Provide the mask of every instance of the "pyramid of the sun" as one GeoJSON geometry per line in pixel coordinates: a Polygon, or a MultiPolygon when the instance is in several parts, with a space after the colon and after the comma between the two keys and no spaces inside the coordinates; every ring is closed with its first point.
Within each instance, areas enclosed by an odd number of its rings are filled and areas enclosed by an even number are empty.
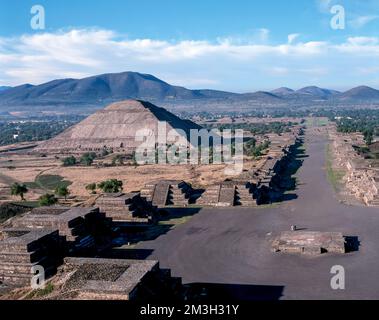
{"type": "Polygon", "coordinates": [[[142,142],[136,139],[136,133],[141,130],[148,129],[157,137],[158,135],[158,123],[167,123],[162,127],[165,127],[167,132],[173,129],[180,129],[185,131],[189,140],[189,133],[191,129],[200,129],[200,126],[190,121],[181,119],[164,109],[147,102],[136,100],[127,100],[112,104],[88,117],[81,122],[69,128],[59,135],[41,144],[35,149],[37,152],[60,153],[80,153],[92,151],[99,151],[105,149],[112,149],[115,151],[124,151],[126,152],[135,150],[142,142]]]}

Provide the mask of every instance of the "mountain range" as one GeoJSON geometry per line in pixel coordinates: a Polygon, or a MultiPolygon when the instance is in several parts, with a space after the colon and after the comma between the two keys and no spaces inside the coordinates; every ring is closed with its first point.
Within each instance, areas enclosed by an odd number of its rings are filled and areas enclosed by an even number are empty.
{"type": "Polygon", "coordinates": [[[12,87],[6,86],[0,86],[0,92],[3,91],[10,89],[12,87]]]}
{"type": "Polygon", "coordinates": [[[163,102],[173,104],[183,102],[198,101],[217,101],[239,103],[253,103],[262,105],[269,104],[279,104],[329,102],[338,103],[379,102],[379,90],[364,86],[357,87],[343,92],[311,86],[296,90],[283,87],[269,92],[263,91],[242,94],[213,90],[191,90],[183,87],[171,85],[152,75],[133,72],[125,72],[121,73],[106,74],[89,77],[82,79],[65,79],[55,80],[39,85],[26,84],[14,87],[0,87],[0,107],[13,106],[46,106],[63,105],[67,106],[88,105],[99,106],[115,101],[130,99],[138,99],[156,102],[163,102]]]}

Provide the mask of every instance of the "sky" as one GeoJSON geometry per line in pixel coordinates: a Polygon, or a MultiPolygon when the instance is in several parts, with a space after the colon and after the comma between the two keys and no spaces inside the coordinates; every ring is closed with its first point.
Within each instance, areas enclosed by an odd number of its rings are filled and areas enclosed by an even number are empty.
{"type": "Polygon", "coordinates": [[[14,86],[26,83],[38,84],[59,78],[81,78],[97,74],[130,71],[152,74],[171,84],[194,88],[206,88],[239,92],[270,90],[284,86],[296,89],[310,85],[342,90],[361,85],[368,85],[379,89],[379,0],[202,0],[105,0],[0,0],[0,85],[14,86]],[[38,13],[31,14],[31,8],[36,5],[44,7],[45,19],[44,29],[34,30],[30,22],[38,13]],[[330,25],[337,13],[341,14],[341,7],[344,12],[344,19],[339,15],[338,29],[330,25]],[[332,8],[340,8],[332,13],[332,8]]]}

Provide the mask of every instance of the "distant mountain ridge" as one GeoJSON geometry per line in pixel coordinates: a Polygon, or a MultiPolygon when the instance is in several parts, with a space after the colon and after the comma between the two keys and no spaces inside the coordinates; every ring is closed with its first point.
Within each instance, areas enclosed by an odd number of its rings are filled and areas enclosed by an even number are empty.
{"type": "Polygon", "coordinates": [[[379,100],[379,90],[377,90],[367,86],[360,86],[355,88],[354,88],[347,91],[340,95],[339,98],[343,100],[353,100],[351,99],[358,100],[379,100]]]}
{"type": "Polygon", "coordinates": [[[292,89],[284,87],[268,92],[262,91],[240,94],[214,90],[192,90],[178,86],[174,86],[152,75],[133,72],[124,72],[122,73],[105,74],[79,79],[63,79],[55,80],[39,85],[26,84],[10,88],[0,89],[0,106],[38,106],[71,105],[91,105],[98,106],[117,101],[128,99],[140,99],[154,102],[179,103],[183,101],[219,101],[224,103],[228,101],[240,103],[247,102],[261,105],[278,103],[287,104],[295,102],[309,103],[315,101],[338,101],[343,102],[366,101],[379,101],[379,90],[365,86],[357,87],[342,93],[334,90],[321,88],[314,86],[305,87],[296,91],[292,89]]]}
{"type": "Polygon", "coordinates": [[[271,91],[271,93],[272,93],[279,96],[284,96],[292,94],[295,92],[294,90],[286,87],[282,87],[271,91]]]}
{"type": "Polygon", "coordinates": [[[3,91],[7,90],[11,88],[10,86],[0,86],[0,92],[3,91]]]}

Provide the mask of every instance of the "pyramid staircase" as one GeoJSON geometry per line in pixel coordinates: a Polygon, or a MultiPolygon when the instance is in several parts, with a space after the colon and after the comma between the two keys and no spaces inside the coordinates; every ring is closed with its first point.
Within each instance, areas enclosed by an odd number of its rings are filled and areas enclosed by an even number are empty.
{"type": "Polygon", "coordinates": [[[43,207],[34,209],[29,213],[13,222],[13,227],[21,229],[43,229],[58,230],[60,235],[66,238],[68,246],[68,251],[71,253],[76,252],[85,252],[88,250],[93,250],[95,246],[95,235],[107,226],[105,215],[100,212],[98,208],[78,208],[56,207],[43,207]]]}
{"type": "Polygon", "coordinates": [[[167,206],[174,206],[187,207],[193,191],[192,187],[187,183],[183,181],[159,181],[161,182],[148,184],[141,190],[141,196],[153,205],[159,208],[167,206]]]}
{"type": "Polygon", "coordinates": [[[139,193],[131,193],[127,194],[120,193],[116,194],[106,194],[97,199],[96,204],[100,209],[100,211],[105,213],[107,217],[112,219],[113,222],[117,222],[148,223],[153,222],[154,218],[154,209],[148,201],[141,197],[139,193]]]}
{"type": "Polygon", "coordinates": [[[248,207],[254,207],[258,206],[257,201],[253,192],[253,187],[249,184],[240,184],[236,186],[236,204],[237,206],[248,207]]]}
{"type": "Polygon", "coordinates": [[[222,185],[220,191],[219,196],[218,207],[231,207],[235,205],[236,190],[236,186],[233,184],[224,184],[226,185],[222,185]]]}
{"type": "Polygon", "coordinates": [[[192,190],[191,186],[183,181],[174,184],[170,184],[170,186],[168,192],[168,204],[176,206],[185,207],[189,205],[189,199],[191,196],[193,190],[192,190]]]}
{"type": "Polygon", "coordinates": [[[32,277],[32,267],[37,266],[43,266],[45,274],[45,279],[52,275],[56,272],[57,268],[62,262],[62,240],[57,230],[54,231],[41,229],[37,230],[6,229],[2,231],[4,238],[0,243],[0,281],[10,285],[25,286],[30,285],[32,277]]]}
{"type": "Polygon", "coordinates": [[[197,201],[196,204],[204,206],[225,207],[231,207],[235,205],[236,189],[235,185],[231,184],[221,184],[208,187],[206,190],[197,201]]]}
{"type": "Polygon", "coordinates": [[[196,202],[197,205],[206,206],[215,206],[218,204],[221,185],[216,185],[212,186],[209,186],[196,202]]]}

